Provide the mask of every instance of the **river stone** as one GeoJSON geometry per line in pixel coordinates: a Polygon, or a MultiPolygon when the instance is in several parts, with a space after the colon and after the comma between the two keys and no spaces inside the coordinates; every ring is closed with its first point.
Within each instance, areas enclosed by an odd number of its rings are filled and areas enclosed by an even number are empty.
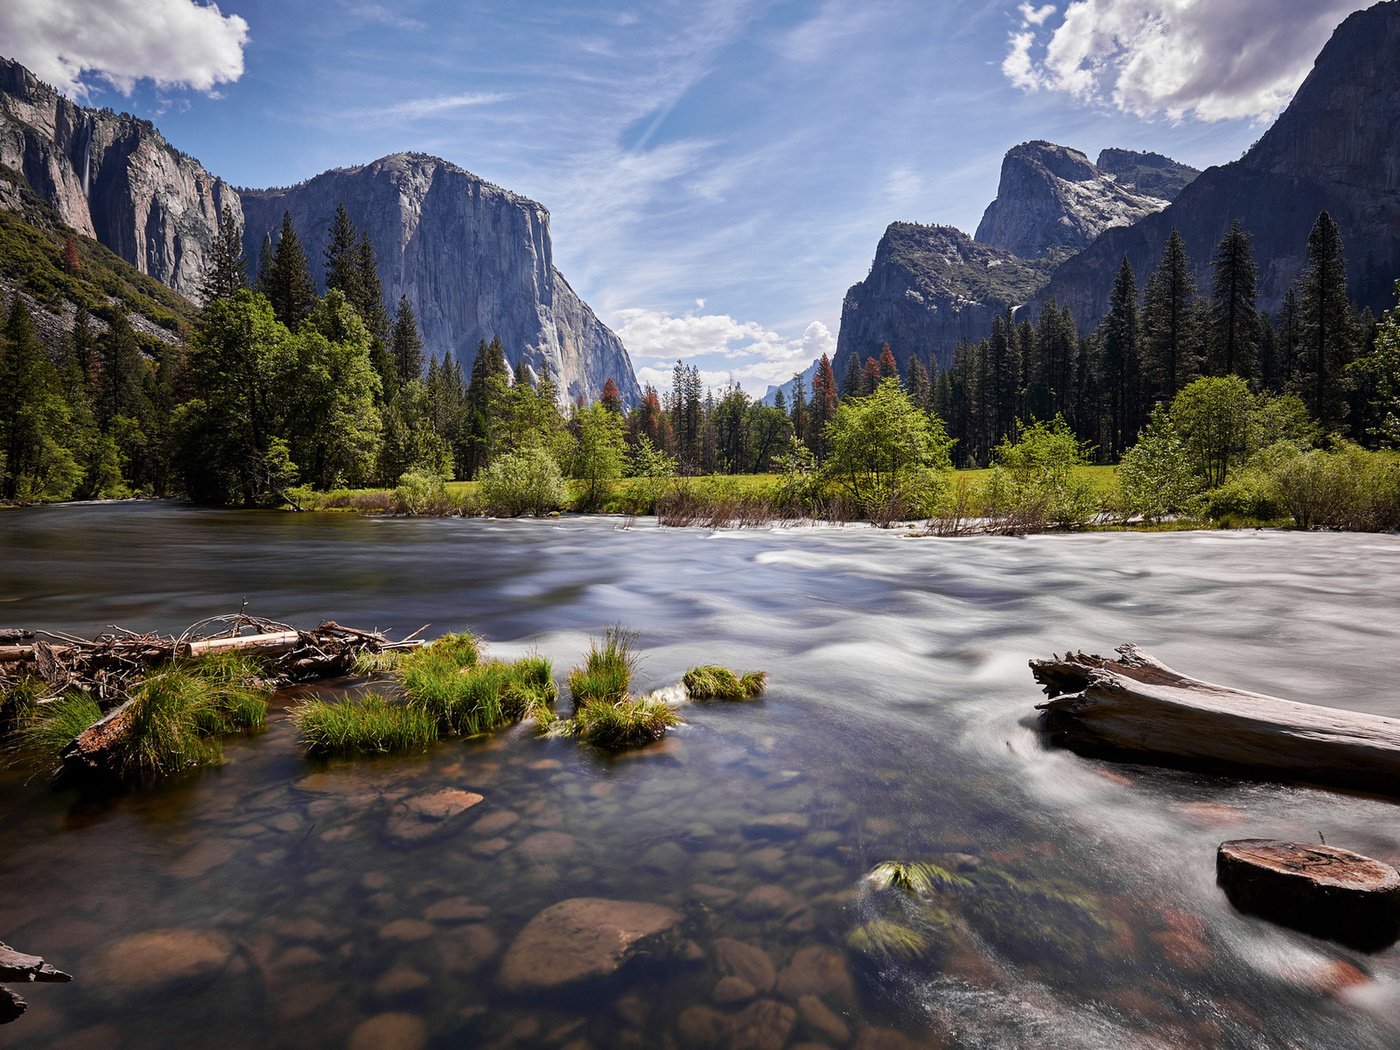
{"type": "Polygon", "coordinates": [[[715,941],[714,947],[717,963],[721,973],[738,977],[749,983],[760,993],[767,993],[773,989],[777,976],[777,969],[771,957],[760,948],[728,937],[715,941]]]}
{"type": "Polygon", "coordinates": [[[491,910],[489,906],[472,903],[470,898],[456,897],[439,901],[428,907],[424,913],[424,918],[432,922],[454,922],[477,921],[484,919],[489,915],[491,910]]]}
{"type": "Polygon", "coordinates": [[[379,937],[383,939],[407,943],[429,939],[438,931],[433,924],[421,920],[404,918],[392,921],[383,926],[379,931],[379,937]]]}
{"type": "Polygon", "coordinates": [[[796,1022],[796,1012],[789,1006],[771,999],[764,999],[753,1003],[736,1014],[727,1014],[707,1006],[695,1006],[683,1011],[678,1021],[677,1034],[682,1045],[696,1048],[719,1046],[732,1050],[783,1050],[796,1022]]]}
{"type": "Polygon", "coordinates": [[[804,995],[798,999],[798,1011],[805,1028],[814,1037],[827,1040],[838,1045],[843,1045],[850,1041],[851,1033],[848,1025],[816,996],[804,995]]]}
{"type": "Polygon", "coordinates": [[[471,847],[472,854],[485,857],[493,857],[509,848],[511,844],[509,840],[503,837],[495,837],[474,843],[471,847]]]}
{"type": "Polygon", "coordinates": [[[1232,904],[1241,911],[1371,952],[1391,945],[1400,935],[1400,871],[1388,864],[1336,847],[1257,839],[1224,841],[1217,851],[1217,880],[1232,904]]]}
{"type": "Polygon", "coordinates": [[[393,998],[426,987],[430,982],[430,978],[425,974],[403,963],[399,963],[374,983],[374,994],[381,999],[393,998]]]}
{"type": "Polygon", "coordinates": [[[836,999],[845,1002],[855,1002],[855,987],[845,957],[834,948],[818,945],[801,948],[795,953],[789,966],[780,973],[777,980],[777,992],[785,998],[795,1002],[805,995],[836,999]]]}
{"type": "Polygon", "coordinates": [[[483,816],[472,825],[473,832],[489,838],[500,834],[516,824],[520,819],[517,813],[510,810],[501,810],[483,816]]]}
{"type": "Polygon", "coordinates": [[[496,955],[501,944],[497,935],[485,925],[473,923],[441,934],[434,940],[443,968],[454,973],[467,974],[477,971],[496,955]]]}
{"type": "Polygon", "coordinates": [[[212,930],[168,929],[145,932],[118,941],[102,951],[85,967],[81,977],[86,982],[120,991],[148,991],[166,984],[209,978],[224,970],[234,956],[235,944],[226,934],[212,930]]]}
{"type": "Polygon", "coordinates": [[[455,816],[484,801],[484,796],[459,789],[445,788],[438,791],[408,799],[404,804],[407,809],[425,819],[442,820],[455,816]]]}
{"type": "Polygon", "coordinates": [[[745,836],[751,838],[762,838],[783,839],[799,837],[810,828],[810,819],[801,813],[788,812],[762,816],[747,822],[742,829],[745,836]]]}
{"type": "Polygon", "coordinates": [[[509,992],[555,989],[583,981],[607,977],[619,970],[633,955],[681,924],[681,915],[669,908],[649,903],[590,898],[572,898],[551,906],[534,916],[507,951],[500,974],[502,987],[509,992]]]}
{"type": "Polygon", "coordinates": [[[792,892],[777,884],[757,886],[748,892],[739,902],[739,911],[746,917],[754,919],[783,918],[800,912],[805,906],[792,892]]]}
{"type": "Polygon", "coordinates": [[[571,853],[577,844],[575,838],[567,833],[555,831],[540,831],[529,836],[518,845],[518,851],[532,861],[541,862],[553,860],[571,853]]]}
{"type": "Polygon", "coordinates": [[[727,976],[720,979],[712,990],[711,997],[714,1002],[720,1005],[731,1005],[747,1002],[755,998],[758,992],[754,985],[740,977],[734,976],[727,976]]]}
{"type": "Polygon", "coordinates": [[[422,1019],[413,1014],[393,1012],[376,1015],[361,1023],[351,1034],[348,1045],[349,1050],[419,1050],[427,1044],[428,1036],[427,1026],[422,1019]]]}

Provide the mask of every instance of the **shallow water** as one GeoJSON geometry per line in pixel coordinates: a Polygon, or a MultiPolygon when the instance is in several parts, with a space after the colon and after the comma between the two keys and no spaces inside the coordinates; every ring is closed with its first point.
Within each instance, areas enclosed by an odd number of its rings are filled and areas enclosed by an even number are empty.
{"type": "Polygon", "coordinates": [[[396,631],[475,629],[504,657],[538,647],[561,676],[605,623],[640,630],[644,685],[666,686],[697,661],[768,670],[770,689],[757,704],[687,706],[685,725],[660,747],[617,761],[516,728],[485,742],[444,742],[423,758],[315,764],[301,758],[281,700],[264,735],[228,743],[226,765],[150,792],[94,803],[0,772],[0,938],[76,974],[74,984],[30,987],[30,1014],[0,1031],[0,1045],[104,1047],[341,1045],[391,1030],[439,1046],[692,1046],[728,1025],[745,1005],[712,1006],[722,937],[761,947],[782,975],[748,1031],[719,1036],[744,1045],[901,1045],[968,1047],[1392,1047],[1400,1043],[1400,951],[1363,955],[1234,914],[1214,884],[1214,848],[1226,837],[1314,839],[1400,860],[1397,807],[1378,800],[1092,761],[1042,747],[1031,716],[1040,697],[1025,660],[1072,646],[1104,651],[1131,639],[1191,675],[1336,706],[1400,715],[1400,538],[1250,532],[921,540],[856,528],[707,533],[593,519],[534,522],[371,520],[347,516],[217,513],[148,504],[40,509],[0,513],[0,622],[92,634],[110,624],[167,631],[236,607],[308,626],[323,617],[396,631]],[[684,914],[691,959],[643,958],[611,982],[566,994],[507,996],[496,979],[505,948],[543,907],[579,895],[662,903],[684,914]],[[849,939],[873,919],[910,919],[861,877],[884,859],[933,860],[967,881],[938,892],[935,946],[913,957],[859,951],[849,939]],[[479,792],[486,800],[421,841],[394,834],[404,800],[447,786],[479,792]],[[162,951],[188,970],[162,974],[162,951]]]}

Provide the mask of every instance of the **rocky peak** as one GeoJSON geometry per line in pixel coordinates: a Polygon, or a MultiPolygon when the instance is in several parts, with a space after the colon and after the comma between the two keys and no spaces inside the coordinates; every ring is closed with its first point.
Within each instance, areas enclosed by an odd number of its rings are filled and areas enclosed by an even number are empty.
{"type": "Polygon", "coordinates": [[[1167,206],[1168,200],[1128,189],[1113,174],[1101,170],[1078,150],[1042,141],[1021,144],[1008,152],[1003,162],[997,198],[986,210],[976,234],[976,240],[1029,260],[1081,250],[1107,228],[1128,225],[1167,206]]]}
{"type": "Polygon", "coordinates": [[[1146,196],[1172,201],[1199,174],[1198,170],[1157,153],[1108,148],[1101,151],[1094,165],[1102,172],[1113,176],[1121,187],[1146,196]]]}

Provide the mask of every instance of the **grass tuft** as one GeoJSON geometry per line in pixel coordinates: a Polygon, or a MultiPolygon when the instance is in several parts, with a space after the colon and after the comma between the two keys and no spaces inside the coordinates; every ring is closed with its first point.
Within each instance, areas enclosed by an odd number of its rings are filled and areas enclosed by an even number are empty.
{"type": "Polygon", "coordinates": [[[750,672],[740,676],[727,668],[715,664],[690,668],[683,677],[683,684],[691,700],[712,700],[741,701],[755,698],[761,694],[766,684],[766,672],[750,672]]]}
{"type": "Polygon", "coordinates": [[[439,723],[436,717],[424,709],[391,701],[381,696],[371,695],[357,701],[330,702],[323,700],[310,700],[297,705],[291,715],[308,755],[390,754],[425,751],[439,736],[439,723]]]}
{"type": "Polygon", "coordinates": [[[578,710],[568,724],[568,733],[604,750],[615,751],[636,747],[661,739],[669,729],[682,723],[680,717],[668,703],[658,697],[626,698],[611,703],[596,701],[587,703],[578,710]]]}
{"type": "Polygon", "coordinates": [[[887,861],[877,865],[865,878],[878,889],[894,889],[913,896],[929,896],[937,888],[972,887],[972,882],[937,865],[924,862],[907,862],[887,861]]]}
{"type": "Polygon", "coordinates": [[[71,691],[46,704],[30,704],[19,717],[14,737],[7,749],[11,764],[30,766],[37,772],[47,772],[57,765],[59,752],[75,737],[101,719],[102,713],[96,701],[86,693],[71,691]]]}
{"type": "Polygon", "coordinates": [[[634,651],[637,634],[617,626],[606,627],[601,645],[597,639],[590,639],[590,647],[583,666],[572,669],[566,679],[576,710],[594,702],[613,704],[620,702],[627,696],[638,659],[634,651]]]}
{"type": "Polygon", "coordinates": [[[885,918],[876,918],[858,927],[847,936],[847,946],[854,950],[869,955],[884,955],[907,960],[916,959],[930,949],[930,942],[926,935],[917,930],[885,918]]]}
{"type": "Polygon", "coordinates": [[[412,650],[392,649],[376,652],[363,649],[357,654],[352,670],[356,676],[366,677],[378,673],[394,672],[399,668],[407,656],[411,655],[412,650]]]}

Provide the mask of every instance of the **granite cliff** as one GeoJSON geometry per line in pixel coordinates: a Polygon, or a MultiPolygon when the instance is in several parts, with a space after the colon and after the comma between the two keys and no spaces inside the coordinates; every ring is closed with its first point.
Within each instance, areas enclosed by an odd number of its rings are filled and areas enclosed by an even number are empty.
{"type": "Polygon", "coordinates": [[[420,154],[391,155],[366,165],[332,170],[292,188],[242,191],[246,254],[255,259],[265,234],[276,236],[287,211],[309,253],[317,281],[323,280],[321,252],[338,204],[343,202],[351,219],[373,244],[385,295],[391,307],[405,294],[414,308],[427,354],[450,352],[468,368],[480,341],[500,337],[510,365],[525,363],[538,377],[549,376],[564,397],[596,400],[609,377],[617,383],[626,404],[635,402],[640,394],[627,352],[618,338],[593,313],[553,266],[549,214],[542,205],[491,184],[446,161],[420,154]]]}
{"type": "Polygon", "coordinates": [[[1171,206],[1127,228],[1109,230],[1083,252],[1061,264],[1040,296],[1070,305],[1082,327],[1092,327],[1105,314],[1113,277],[1125,255],[1143,281],[1156,266],[1173,227],[1181,232],[1201,286],[1208,286],[1210,261],[1216,245],[1235,218],[1251,233],[1260,273],[1260,306],[1275,311],[1303,266],[1308,234],[1319,212],[1326,209],[1338,224],[1345,248],[1353,301],[1378,311],[1393,304],[1393,282],[1400,273],[1400,140],[1394,133],[1400,113],[1400,2],[1387,0],[1344,20],[1321,52],[1312,71],[1280,118],[1240,160],[1207,170],[1183,190],[1171,206]]]}
{"type": "Polygon", "coordinates": [[[996,200],[986,209],[974,239],[1023,258],[1036,259],[1083,250],[1106,229],[1131,224],[1168,206],[1169,198],[1151,194],[1171,192],[1166,177],[1153,181],[1135,176],[1152,171],[1144,163],[1147,155],[1115,150],[1100,156],[1129,177],[1126,182],[1119,174],[1094,164],[1079,150],[1038,140],[1014,147],[1004,158],[996,200]]]}

